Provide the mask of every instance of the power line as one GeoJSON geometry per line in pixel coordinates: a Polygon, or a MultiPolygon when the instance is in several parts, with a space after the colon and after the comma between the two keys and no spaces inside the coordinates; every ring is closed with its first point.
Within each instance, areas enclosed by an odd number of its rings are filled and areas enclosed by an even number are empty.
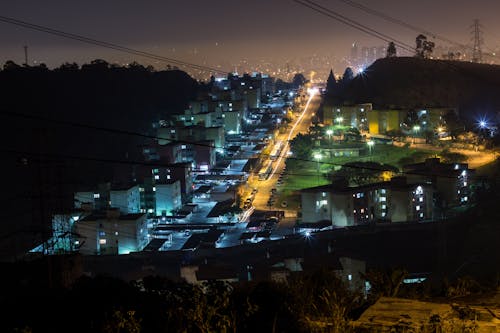
{"type": "MultiPolygon", "coordinates": [[[[456,41],[423,28],[418,26],[413,25],[402,20],[389,15],[385,13],[366,6],[355,1],[351,0],[337,0],[355,8],[359,9],[365,12],[381,18],[387,21],[407,28],[414,31],[448,43],[459,47],[464,49],[468,49],[474,51],[474,47],[456,41]]],[[[494,53],[494,51],[490,49],[492,53],[487,55],[498,58],[494,53]]]]}
{"type": "Polygon", "coordinates": [[[336,12],[330,9],[320,5],[310,0],[292,0],[295,2],[303,6],[311,9],[321,14],[331,18],[349,26],[356,29],[382,40],[386,42],[393,42],[399,47],[410,52],[414,52],[414,48],[410,45],[400,41],[394,38],[369,27],[336,12]]]}
{"type": "Polygon", "coordinates": [[[31,23],[13,18],[4,16],[0,16],[0,21],[2,22],[19,26],[29,29],[47,33],[61,37],[78,41],[103,47],[115,50],[122,52],[140,56],[180,66],[191,68],[202,71],[218,73],[228,73],[228,71],[224,71],[220,69],[196,64],[151,53],[103,41],[67,32],[36,24],[31,23]]]}
{"type": "Polygon", "coordinates": [[[423,34],[431,36],[432,38],[439,39],[446,42],[462,47],[468,47],[465,45],[447,38],[429,31],[423,28],[413,25],[384,13],[373,9],[361,4],[351,0],[338,0],[352,7],[359,9],[368,13],[379,17],[389,22],[397,24],[410,29],[419,33],[423,33],[423,34]]]}

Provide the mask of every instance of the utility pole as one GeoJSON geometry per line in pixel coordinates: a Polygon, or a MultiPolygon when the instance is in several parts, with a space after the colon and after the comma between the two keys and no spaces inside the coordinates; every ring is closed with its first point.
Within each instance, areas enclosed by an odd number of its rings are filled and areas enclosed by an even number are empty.
{"type": "Polygon", "coordinates": [[[27,66],[28,66],[28,47],[26,44],[24,47],[24,52],[25,60],[24,65],[27,66]]]}
{"type": "Polygon", "coordinates": [[[475,19],[471,28],[473,28],[472,35],[473,33],[473,39],[472,37],[474,44],[473,49],[472,62],[477,63],[481,63],[482,61],[482,53],[481,46],[483,43],[482,33],[483,33],[481,29],[482,27],[480,23],[479,24],[479,19],[475,19]]]}

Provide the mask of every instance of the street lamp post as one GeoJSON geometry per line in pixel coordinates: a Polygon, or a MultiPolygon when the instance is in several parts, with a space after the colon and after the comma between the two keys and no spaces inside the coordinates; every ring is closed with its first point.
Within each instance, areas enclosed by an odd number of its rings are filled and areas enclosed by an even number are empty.
{"type": "Polygon", "coordinates": [[[414,137],[414,144],[416,144],[416,138],[420,129],[420,126],[419,125],[415,125],[414,127],[413,125],[414,137]]]}
{"type": "Polygon", "coordinates": [[[330,144],[331,144],[331,137],[333,133],[333,130],[329,129],[326,131],[326,133],[328,136],[330,144]]]}
{"type": "Polygon", "coordinates": [[[375,143],[373,140],[369,140],[367,143],[367,144],[369,148],[369,154],[371,157],[372,153],[372,149],[375,143]]]}
{"type": "Polygon", "coordinates": [[[319,186],[319,172],[320,174],[319,161],[320,161],[322,157],[321,153],[317,152],[313,154],[314,158],[315,160],[316,158],[317,163],[317,180],[319,186]]]}

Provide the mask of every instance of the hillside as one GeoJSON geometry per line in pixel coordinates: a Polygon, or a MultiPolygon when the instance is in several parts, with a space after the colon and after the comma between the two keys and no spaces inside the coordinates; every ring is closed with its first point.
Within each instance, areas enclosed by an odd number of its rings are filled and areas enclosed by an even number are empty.
{"type": "Polygon", "coordinates": [[[451,107],[458,106],[464,118],[473,118],[478,114],[500,111],[500,66],[455,61],[439,60],[429,60],[410,57],[380,58],[376,61],[361,74],[356,76],[345,89],[342,95],[344,101],[359,103],[371,102],[377,108],[391,107],[400,108],[427,107],[451,107]]]}

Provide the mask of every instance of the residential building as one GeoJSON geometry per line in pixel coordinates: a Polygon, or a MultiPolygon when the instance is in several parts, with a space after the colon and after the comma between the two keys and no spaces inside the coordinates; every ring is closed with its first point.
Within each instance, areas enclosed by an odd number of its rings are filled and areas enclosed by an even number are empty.
{"type": "Polygon", "coordinates": [[[157,216],[161,216],[172,215],[173,212],[178,209],[182,206],[182,202],[180,180],[174,181],[167,181],[155,184],[153,190],[155,193],[155,210],[157,216]]]}
{"type": "Polygon", "coordinates": [[[149,240],[147,227],[146,214],[141,213],[137,214],[120,214],[119,209],[111,209],[104,212],[99,212],[91,214],[80,219],[74,224],[74,233],[77,235],[80,248],[79,253],[86,255],[106,255],[127,254],[131,252],[140,251],[148,244],[149,240]]]}
{"type": "Polygon", "coordinates": [[[365,103],[363,104],[334,106],[336,105],[325,105],[323,108],[323,123],[326,125],[342,125],[357,128],[361,131],[365,131],[368,130],[368,116],[372,111],[372,103],[365,103]]]}
{"type": "Polygon", "coordinates": [[[301,190],[302,223],[313,223],[327,221],[331,221],[332,225],[339,227],[368,224],[375,222],[399,222],[428,220],[433,218],[433,207],[432,200],[435,194],[432,186],[423,182],[417,183],[407,183],[406,177],[395,177],[390,181],[382,182],[353,187],[349,187],[345,181],[337,181],[332,184],[301,190]]]}
{"type": "Polygon", "coordinates": [[[111,190],[109,194],[110,198],[110,208],[118,208],[122,214],[139,213],[141,208],[140,186],[136,185],[135,186],[123,188],[116,188],[111,190]]]}
{"type": "Polygon", "coordinates": [[[436,204],[443,208],[466,204],[470,202],[472,193],[471,190],[472,179],[475,172],[473,169],[469,169],[467,163],[442,163],[439,158],[430,158],[421,163],[412,164],[403,166],[403,170],[410,181],[416,181],[428,183],[435,187],[439,194],[436,204]]]}

